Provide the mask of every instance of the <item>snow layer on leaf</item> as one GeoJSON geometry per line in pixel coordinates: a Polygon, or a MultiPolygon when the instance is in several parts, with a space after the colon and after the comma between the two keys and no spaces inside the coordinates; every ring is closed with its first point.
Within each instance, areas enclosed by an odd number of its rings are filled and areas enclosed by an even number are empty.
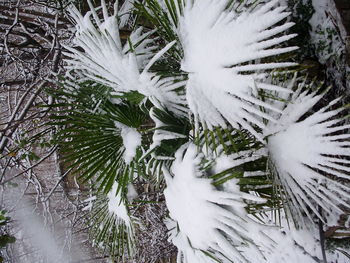
{"type": "MultiPolygon", "coordinates": [[[[276,118],[277,122],[269,122],[267,126],[264,131],[264,135],[267,136],[275,133],[296,122],[316,104],[323,96],[322,94],[318,94],[317,90],[313,92],[309,91],[313,88],[309,85],[304,84],[306,83],[301,83],[298,88],[293,94],[289,94],[282,99],[285,101],[278,101],[276,100],[272,103],[278,107],[281,113],[276,114],[276,118]]],[[[290,85],[295,85],[296,83],[294,79],[290,85]]],[[[292,86],[289,88],[292,89],[292,86]]]]}
{"type": "Polygon", "coordinates": [[[141,144],[141,135],[135,128],[131,128],[127,127],[129,128],[123,128],[121,134],[121,135],[123,139],[123,143],[125,147],[124,158],[126,163],[130,163],[135,156],[136,154],[136,150],[141,144]]]}
{"type": "Polygon", "coordinates": [[[75,46],[80,47],[83,51],[70,47],[65,47],[70,51],[65,54],[69,57],[67,69],[77,71],[83,73],[87,78],[113,88],[113,93],[119,95],[126,92],[137,91],[146,96],[158,107],[164,107],[176,113],[182,113],[186,111],[186,102],[184,96],[174,91],[184,85],[183,79],[175,77],[161,78],[153,73],[149,72],[151,66],[166,52],[173,46],[174,42],[170,43],[157,53],[154,53],[155,47],[154,39],[148,38],[154,31],[142,34],[142,27],[131,33],[129,40],[123,48],[120,40],[117,17],[116,13],[117,9],[117,4],[114,8],[115,13],[111,16],[108,15],[106,4],[102,0],[103,20],[102,22],[94,8],[93,8],[83,17],[74,5],[70,9],[71,16],[76,24],[76,35],[74,39],[75,46]]]}
{"type": "Polygon", "coordinates": [[[243,253],[247,258],[249,263],[279,263],[283,262],[290,263],[300,262],[305,263],[315,263],[320,261],[316,261],[313,255],[306,253],[304,248],[296,242],[295,238],[296,234],[303,235],[304,241],[313,242],[308,244],[308,246],[313,245],[316,247],[316,243],[314,239],[310,239],[311,237],[307,232],[301,233],[303,232],[296,233],[297,229],[292,231],[287,228],[282,232],[278,227],[271,227],[265,230],[264,234],[270,239],[273,246],[269,248],[266,248],[266,241],[256,238],[255,241],[256,243],[261,249],[262,256],[244,247],[241,248],[243,253]]]}
{"type": "Polygon", "coordinates": [[[96,200],[96,196],[91,196],[93,197],[90,197],[84,200],[83,203],[87,203],[87,205],[82,208],[82,211],[91,211],[91,210],[93,206],[93,202],[96,200]]]}
{"type": "Polygon", "coordinates": [[[201,251],[193,248],[189,242],[188,238],[182,232],[178,232],[177,229],[177,225],[175,221],[170,220],[166,222],[167,227],[169,230],[169,241],[171,241],[177,248],[179,252],[178,251],[177,259],[177,263],[185,262],[186,263],[214,263],[215,261],[209,257],[207,256],[201,251]]]}
{"type": "Polygon", "coordinates": [[[268,147],[273,165],[281,182],[290,198],[293,205],[296,209],[301,219],[304,212],[311,219],[313,213],[322,219],[324,217],[319,214],[317,207],[320,206],[328,213],[335,215],[342,212],[338,206],[341,204],[349,208],[349,198],[350,188],[338,182],[337,179],[342,178],[349,179],[349,174],[350,170],[347,159],[350,155],[350,135],[348,132],[350,125],[343,125],[341,119],[337,119],[342,110],[329,110],[338,100],[333,101],[327,106],[323,108],[301,121],[298,120],[302,116],[320,100],[322,96],[299,91],[299,96],[293,98],[290,104],[285,108],[278,124],[269,123],[268,134],[272,134],[268,140],[268,147]]]}
{"type": "Polygon", "coordinates": [[[121,191],[118,191],[118,182],[115,182],[112,187],[111,191],[107,194],[108,200],[109,198],[108,204],[108,208],[109,212],[115,214],[116,218],[122,221],[128,226],[131,224],[130,217],[129,217],[127,209],[124,202],[121,197],[121,191]]]}
{"type": "Polygon", "coordinates": [[[126,0],[121,7],[118,13],[118,14],[120,17],[120,28],[123,28],[127,26],[129,21],[130,21],[131,17],[131,13],[134,5],[135,0],[126,0]]]}
{"type": "MultiPolygon", "coordinates": [[[[273,0],[254,11],[246,12],[238,14],[231,10],[224,10],[229,1],[202,0],[186,4],[183,16],[180,18],[179,31],[181,43],[183,44],[185,56],[181,67],[188,72],[196,72],[230,67],[256,59],[275,55],[291,51],[294,47],[278,49],[268,49],[293,37],[294,35],[283,36],[270,39],[272,37],[283,32],[293,25],[291,22],[271,29],[267,29],[289,16],[289,12],[283,12],[286,7],[278,7],[271,10],[279,1],[273,0]]],[[[249,65],[253,68],[259,65],[249,65]]]]}
{"type": "Polygon", "coordinates": [[[167,186],[164,192],[167,206],[170,212],[170,216],[176,223],[178,227],[179,233],[175,234],[172,231],[172,240],[179,250],[178,262],[215,262],[212,260],[203,260],[204,255],[200,250],[208,251],[214,256],[224,262],[229,262],[227,258],[239,262],[246,262],[245,256],[240,251],[237,246],[246,246],[257,253],[259,253],[259,249],[254,245],[253,239],[259,238],[269,244],[269,240],[265,238],[262,232],[260,231],[262,226],[247,217],[244,200],[248,200],[251,202],[261,202],[261,199],[252,195],[240,192],[238,187],[231,187],[229,192],[221,191],[217,190],[212,184],[212,180],[203,177],[198,167],[201,161],[201,157],[197,155],[196,146],[192,144],[186,146],[187,150],[184,155],[184,146],[176,154],[176,159],[171,167],[170,173],[164,169],[167,186]]]}
{"type": "MultiPolygon", "coordinates": [[[[82,48],[84,52],[78,50],[73,48],[66,48],[71,52],[66,55],[71,58],[67,61],[70,65],[68,68],[76,69],[81,71],[88,77],[103,84],[111,87],[119,91],[124,91],[137,90],[138,85],[137,81],[139,75],[136,57],[133,53],[127,54],[123,54],[122,45],[120,39],[116,15],[108,16],[107,11],[104,13],[103,22],[101,22],[94,8],[83,17],[74,5],[69,11],[76,24],[77,31],[74,40],[75,45],[82,48]]],[[[103,2],[102,8],[107,8],[103,2]]]]}
{"type": "MultiPolygon", "coordinates": [[[[239,151],[239,152],[228,155],[224,154],[223,151],[219,153],[218,157],[215,158],[215,164],[213,167],[213,173],[216,174],[226,170],[230,168],[236,167],[245,163],[254,161],[259,159],[264,156],[267,156],[267,149],[263,148],[259,149],[255,149],[243,151],[239,151]]],[[[218,149],[216,152],[220,151],[222,149],[218,149]]]]}
{"type": "Polygon", "coordinates": [[[132,161],[136,154],[137,147],[141,146],[141,135],[135,128],[129,127],[118,122],[115,122],[115,126],[122,131],[120,133],[123,140],[123,144],[125,148],[124,154],[123,158],[124,156],[125,163],[129,164],[132,161]]]}
{"type": "Polygon", "coordinates": [[[185,85],[185,81],[184,81],[177,77],[169,77],[161,79],[160,77],[153,73],[143,72],[140,77],[140,80],[145,84],[139,87],[139,92],[148,97],[155,107],[161,109],[165,108],[173,112],[178,115],[184,116],[187,112],[187,108],[184,106],[187,104],[186,100],[184,96],[176,92],[175,90],[185,85]]]}
{"type": "Polygon", "coordinates": [[[278,111],[257,98],[258,90],[277,90],[287,92],[291,92],[281,87],[262,83],[263,75],[256,73],[266,70],[294,65],[293,63],[273,63],[240,65],[251,61],[284,53],[297,49],[296,47],[278,48],[272,48],[290,39],[296,35],[275,36],[282,33],[291,27],[294,23],[287,23],[270,28],[287,17],[289,13],[285,12],[283,7],[274,7],[279,1],[273,0],[255,10],[238,14],[231,10],[226,10],[229,1],[200,0],[202,1],[187,2],[182,16],[180,16],[178,30],[180,39],[184,52],[184,58],[181,65],[182,69],[190,73],[188,82],[186,87],[187,91],[186,97],[190,108],[199,121],[208,127],[219,126],[225,127],[226,120],[236,129],[240,126],[248,130],[259,139],[263,139],[252,127],[264,127],[262,119],[272,119],[258,108],[261,107],[278,111]]]}
{"type": "Polygon", "coordinates": [[[152,143],[149,148],[148,152],[153,151],[156,147],[160,145],[163,140],[170,140],[180,138],[186,138],[186,136],[182,134],[176,133],[165,129],[167,125],[165,124],[160,120],[159,120],[154,112],[154,108],[153,107],[150,111],[150,116],[153,121],[154,121],[155,125],[155,131],[154,131],[152,139],[152,143]]]}

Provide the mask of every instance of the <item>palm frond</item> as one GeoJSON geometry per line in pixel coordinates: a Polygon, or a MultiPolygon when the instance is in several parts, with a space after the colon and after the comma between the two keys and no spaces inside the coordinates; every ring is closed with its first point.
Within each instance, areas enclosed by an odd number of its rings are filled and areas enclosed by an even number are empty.
{"type": "Polygon", "coordinates": [[[168,43],[165,47],[158,52],[155,52],[155,42],[154,38],[149,38],[155,31],[149,31],[143,34],[141,27],[132,32],[127,43],[123,47],[120,39],[118,26],[117,13],[117,5],[114,6],[114,14],[109,16],[105,2],[102,0],[101,4],[103,16],[103,20],[100,19],[97,13],[90,3],[92,9],[83,17],[73,5],[70,10],[71,15],[76,25],[77,32],[74,41],[77,48],[65,47],[70,51],[65,54],[70,58],[66,60],[68,64],[66,68],[74,72],[78,72],[87,78],[112,88],[112,93],[117,96],[126,93],[136,91],[148,97],[152,103],[158,107],[165,107],[177,113],[182,114],[187,111],[185,98],[177,91],[185,84],[182,77],[162,77],[150,71],[155,62],[161,58],[168,50],[172,48],[175,42],[168,43]]]}
{"type": "MultiPolygon", "coordinates": [[[[169,43],[173,41],[178,41],[178,36],[176,32],[176,27],[178,23],[179,16],[177,15],[182,12],[180,8],[183,6],[183,0],[166,0],[162,1],[152,0],[146,0],[142,3],[136,3],[135,7],[140,18],[144,18],[153,26],[157,29],[157,34],[161,36],[161,38],[169,43]]],[[[175,47],[172,51],[172,58],[176,60],[180,61],[183,56],[183,51],[179,46],[175,46],[175,47]]]]}
{"type": "Polygon", "coordinates": [[[174,159],[174,154],[183,144],[188,142],[191,126],[187,118],[176,115],[172,112],[165,109],[161,109],[154,107],[152,107],[149,113],[154,125],[149,131],[152,137],[150,141],[149,147],[141,159],[141,162],[145,162],[147,167],[146,169],[148,174],[152,176],[158,184],[163,181],[163,173],[162,171],[163,167],[169,167],[174,159]]]}
{"type": "Polygon", "coordinates": [[[91,179],[94,178],[103,192],[108,193],[115,181],[128,183],[128,178],[133,174],[132,167],[129,163],[136,154],[137,147],[141,144],[141,136],[137,131],[141,126],[145,119],[145,114],[141,111],[139,107],[129,103],[124,103],[114,104],[108,99],[100,100],[96,100],[95,91],[99,92],[103,87],[95,87],[92,90],[89,85],[85,85],[74,88],[68,86],[66,90],[55,92],[59,103],[50,106],[63,108],[52,116],[52,124],[59,127],[60,129],[56,136],[56,140],[61,148],[63,159],[73,169],[74,173],[78,175],[86,182],[91,179]],[[135,142],[135,138],[140,138],[136,146],[135,142]],[[125,154],[128,154],[127,159],[125,154]]]}
{"type": "Polygon", "coordinates": [[[118,262],[122,262],[133,257],[135,246],[134,229],[133,225],[135,220],[129,216],[128,207],[127,209],[128,202],[125,196],[126,193],[118,190],[119,185],[116,181],[107,196],[102,194],[97,194],[94,199],[90,216],[92,218],[89,222],[91,229],[90,235],[92,235],[93,245],[107,253],[118,262]]]}
{"type": "Polygon", "coordinates": [[[203,1],[186,2],[183,13],[179,15],[178,33],[184,52],[181,68],[190,74],[186,87],[186,97],[190,108],[198,121],[210,129],[216,126],[227,128],[227,122],[234,128],[238,129],[242,128],[247,130],[262,142],[263,138],[259,131],[265,127],[263,120],[274,120],[258,108],[261,107],[279,112],[277,109],[259,99],[257,95],[259,90],[277,90],[288,93],[292,92],[280,86],[271,85],[263,82],[265,77],[261,72],[272,69],[296,65],[290,62],[280,63],[270,63],[252,64],[251,61],[281,54],[295,50],[296,47],[271,48],[282,44],[296,35],[290,35],[278,36],[293,25],[293,23],[285,23],[278,26],[274,26],[289,15],[282,7],[274,7],[278,1],[274,0],[255,9],[240,14],[231,9],[227,11],[228,1],[219,1],[205,0],[203,1]]]}
{"type": "Polygon", "coordinates": [[[273,168],[278,179],[284,188],[293,207],[297,212],[299,222],[303,222],[304,214],[312,221],[314,215],[324,220],[324,216],[319,213],[318,205],[326,212],[334,215],[343,213],[341,207],[349,207],[349,198],[350,188],[339,181],[350,179],[349,174],[348,159],[350,155],[350,136],[348,132],[350,125],[346,125],[341,117],[344,108],[334,108],[339,99],[333,101],[319,110],[312,114],[306,114],[326,93],[321,94],[317,91],[305,91],[302,85],[291,98],[291,102],[284,108],[278,123],[270,123],[267,130],[268,138],[268,147],[273,168]]]}
{"type": "MultiPolygon", "coordinates": [[[[178,262],[213,262],[211,261],[202,259],[210,255],[219,262],[230,262],[226,259],[236,260],[238,262],[247,262],[246,258],[241,252],[239,246],[248,246],[258,254],[260,250],[255,246],[254,235],[260,235],[258,231],[251,231],[252,228],[258,229],[260,225],[250,219],[246,216],[245,205],[244,201],[260,203],[265,201],[261,198],[240,191],[238,186],[231,186],[229,191],[219,191],[212,184],[212,180],[205,177],[200,171],[201,156],[197,154],[196,146],[192,144],[188,144],[176,152],[176,159],[172,165],[170,171],[164,170],[167,186],[164,192],[170,216],[177,224],[177,228],[172,229],[172,238],[175,245],[178,245],[179,253],[178,262]]],[[[234,180],[230,180],[231,184],[234,184],[234,180]]]]}
{"type": "Polygon", "coordinates": [[[201,133],[198,140],[196,140],[196,145],[204,154],[207,164],[204,164],[203,171],[209,176],[207,177],[213,180],[211,183],[219,189],[225,189],[225,185],[232,180],[236,182],[242,192],[249,193],[253,191],[256,195],[262,197],[267,201],[263,204],[247,204],[246,208],[248,212],[253,214],[260,213],[267,211],[273,211],[279,213],[279,210],[283,208],[281,201],[280,192],[275,190],[271,174],[268,169],[268,161],[267,150],[265,146],[254,138],[250,133],[238,130],[233,130],[217,128],[213,130],[206,130],[201,133]]]}

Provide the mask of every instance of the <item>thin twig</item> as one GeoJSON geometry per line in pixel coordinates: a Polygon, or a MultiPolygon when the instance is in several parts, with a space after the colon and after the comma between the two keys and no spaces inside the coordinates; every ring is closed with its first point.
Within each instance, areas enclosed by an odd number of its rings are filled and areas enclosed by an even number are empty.
{"type": "Polygon", "coordinates": [[[57,148],[57,146],[54,146],[48,154],[43,157],[36,163],[29,167],[23,171],[8,179],[0,183],[0,185],[3,185],[9,182],[25,173],[30,171],[35,167],[37,166],[52,155],[56,150],[57,148]]]}
{"type": "Polygon", "coordinates": [[[73,168],[71,168],[67,170],[58,180],[54,186],[44,200],[45,201],[47,201],[51,196],[54,192],[55,190],[65,177],[71,172],[73,168]]]}

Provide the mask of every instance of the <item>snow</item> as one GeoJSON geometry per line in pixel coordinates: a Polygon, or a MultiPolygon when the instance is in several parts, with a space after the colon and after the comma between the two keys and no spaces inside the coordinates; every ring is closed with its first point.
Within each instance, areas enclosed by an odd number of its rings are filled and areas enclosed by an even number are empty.
{"type": "MultiPolygon", "coordinates": [[[[170,170],[165,172],[167,187],[164,192],[171,219],[165,222],[169,230],[169,239],[179,250],[177,263],[213,263],[217,261],[201,252],[206,251],[213,257],[224,263],[233,262],[249,262],[256,263],[303,262],[308,263],[315,262],[313,258],[314,254],[307,251],[319,246],[310,233],[288,229],[287,223],[282,226],[286,228],[271,226],[271,222],[261,218],[267,224],[263,225],[258,223],[245,210],[246,202],[264,203],[262,198],[241,192],[236,180],[227,181],[223,186],[223,190],[218,190],[211,184],[211,180],[205,177],[199,169],[202,156],[197,153],[196,145],[190,144],[185,146],[176,153],[176,159],[170,170]],[[304,242],[308,242],[307,247],[304,242]]],[[[219,157],[216,168],[217,172],[227,169],[229,165],[229,160],[219,157]]]]}
{"type": "Polygon", "coordinates": [[[268,156],[265,148],[261,148],[263,149],[256,150],[256,149],[252,150],[242,151],[228,155],[221,153],[215,159],[215,164],[213,167],[213,173],[216,174],[226,170],[230,168],[238,166],[248,162],[251,162],[259,159],[264,156],[268,156]]]}
{"type": "Polygon", "coordinates": [[[127,198],[129,202],[130,202],[137,198],[138,195],[136,190],[132,183],[129,183],[128,186],[127,198]]]}
{"type": "Polygon", "coordinates": [[[136,154],[136,151],[139,146],[141,146],[141,140],[142,138],[140,133],[135,128],[129,127],[120,123],[115,121],[115,126],[122,131],[120,133],[122,138],[125,149],[123,157],[126,164],[128,164],[132,161],[136,154]]]}
{"type": "Polygon", "coordinates": [[[349,95],[349,86],[346,81],[349,70],[348,64],[346,61],[346,41],[347,33],[338,10],[335,5],[334,1],[330,0],[312,0],[312,4],[315,12],[309,22],[311,26],[310,34],[311,38],[311,42],[313,45],[319,62],[327,67],[326,70],[327,74],[332,80],[340,91],[339,94],[342,94],[342,91],[346,91],[349,95]]]}
{"type": "MultiPolygon", "coordinates": [[[[95,10],[91,9],[83,18],[79,11],[73,5],[69,11],[76,24],[77,33],[74,39],[75,45],[84,48],[84,53],[73,48],[67,47],[70,52],[66,54],[70,59],[66,61],[71,65],[68,68],[81,70],[86,76],[103,84],[111,87],[119,91],[128,91],[137,89],[138,70],[135,56],[132,54],[124,54],[119,36],[118,26],[118,22],[115,15],[111,16],[104,12],[104,21],[101,22],[95,10]],[[97,23],[97,28],[93,23],[97,23]]],[[[102,5],[105,10],[106,5],[102,5]]]]}
{"type": "Polygon", "coordinates": [[[131,128],[127,127],[129,128],[123,128],[121,134],[123,141],[123,142],[125,149],[124,155],[124,159],[127,164],[129,164],[135,156],[136,154],[136,150],[141,144],[141,135],[135,128],[131,128]]]}
{"type": "Polygon", "coordinates": [[[181,78],[174,77],[166,78],[161,78],[155,74],[150,72],[150,67],[173,46],[175,42],[169,43],[157,53],[153,53],[157,48],[155,45],[155,40],[148,38],[155,31],[150,31],[146,33],[142,33],[143,28],[139,28],[132,32],[127,43],[122,47],[118,29],[119,27],[117,16],[117,3],[114,7],[114,14],[109,17],[105,2],[101,1],[103,12],[103,21],[101,21],[89,0],[91,7],[91,11],[87,12],[84,17],[80,13],[76,7],[71,6],[69,10],[70,14],[76,25],[76,35],[74,39],[74,43],[76,47],[80,47],[84,52],[72,47],[66,47],[69,52],[64,53],[68,57],[66,69],[79,72],[89,79],[113,88],[113,94],[120,95],[126,92],[137,91],[149,98],[154,105],[160,108],[166,107],[178,114],[186,111],[184,98],[174,90],[184,85],[181,78]]]}
{"type": "Polygon", "coordinates": [[[91,210],[93,206],[93,202],[96,200],[96,196],[92,196],[88,198],[83,201],[84,203],[88,203],[84,208],[83,206],[82,211],[91,211],[91,210]]]}
{"type": "MultiPolygon", "coordinates": [[[[197,154],[196,145],[190,144],[180,149],[176,154],[176,159],[171,167],[170,171],[164,170],[167,186],[164,192],[171,219],[175,221],[179,232],[175,234],[174,224],[168,222],[172,242],[177,246],[181,254],[188,260],[184,262],[213,262],[208,259],[203,260],[203,253],[199,250],[211,251],[215,257],[220,258],[224,262],[228,262],[223,257],[227,257],[238,262],[245,262],[245,257],[236,246],[244,244],[254,250],[259,250],[254,247],[252,240],[258,238],[265,239],[259,232],[260,225],[249,219],[246,215],[244,199],[253,202],[260,203],[265,200],[255,196],[240,192],[239,188],[234,180],[230,181],[231,186],[229,191],[219,191],[212,184],[210,179],[204,177],[200,172],[198,167],[201,161],[201,155],[197,154]],[[185,154],[183,149],[187,149],[185,154]]],[[[269,243],[267,239],[265,242],[269,243]]]]}
{"type": "MultiPolygon", "coordinates": [[[[252,251],[247,250],[243,247],[242,249],[247,256],[248,262],[255,263],[265,262],[268,263],[277,263],[284,262],[291,263],[297,262],[310,263],[321,262],[319,261],[315,261],[312,254],[305,253],[305,250],[303,246],[296,242],[294,238],[297,231],[289,231],[287,227],[283,232],[277,227],[272,227],[269,229],[265,229],[264,234],[273,241],[273,246],[266,248],[266,245],[263,240],[256,239],[256,244],[261,247],[262,256],[256,253],[252,253],[252,251]],[[264,257],[263,259],[262,254],[264,257]]],[[[301,232],[297,233],[303,238],[303,245],[307,242],[308,247],[316,244],[313,238],[305,232],[301,232]]]]}
{"type": "Polygon", "coordinates": [[[321,174],[324,173],[331,175],[335,178],[347,178],[350,170],[347,166],[348,161],[342,157],[350,157],[350,134],[346,132],[350,125],[342,125],[340,119],[334,119],[343,109],[328,110],[339,101],[339,99],[334,101],[305,119],[300,121],[297,120],[311,109],[322,97],[314,92],[309,94],[300,90],[295,95],[284,110],[277,124],[269,124],[269,134],[273,134],[268,139],[268,147],[272,162],[278,174],[279,179],[290,197],[293,205],[297,210],[297,214],[300,220],[303,220],[303,213],[305,213],[312,222],[312,216],[310,210],[321,219],[325,218],[318,213],[317,205],[322,207],[325,211],[334,216],[334,221],[342,212],[339,207],[339,203],[349,208],[349,188],[345,185],[339,183],[335,180],[321,174]],[[333,135],[336,131],[337,135],[333,135]]]}
{"type": "Polygon", "coordinates": [[[108,200],[109,198],[108,204],[108,208],[109,212],[115,215],[117,219],[118,219],[127,225],[127,226],[130,225],[130,217],[129,217],[127,209],[124,202],[121,197],[121,190],[120,192],[119,190],[117,194],[118,187],[118,182],[115,182],[112,187],[111,191],[107,194],[108,200]]]}
{"type": "Polygon", "coordinates": [[[289,13],[284,11],[285,7],[275,7],[278,1],[274,0],[267,3],[254,10],[238,14],[233,11],[224,10],[229,1],[200,0],[185,6],[183,14],[180,18],[178,33],[184,52],[184,57],[180,67],[190,75],[186,88],[186,96],[189,107],[197,120],[209,128],[216,126],[226,127],[226,120],[236,129],[241,126],[249,131],[260,140],[263,141],[262,136],[255,130],[253,126],[264,127],[262,119],[271,119],[259,107],[275,110],[270,106],[257,98],[257,89],[276,90],[291,92],[283,88],[263,83],[264,75],[256,73],[269,69],[296,65],[294,63],[250,64],[244,66],[240,64],[296,50],[296,47],[277,48],[273,47],[290,39],[296,35],[275,36],[290,28],[294,23],[286,23],[270,28],[287,17],[289,13]],[[242,74],[249,71],[249,74],[242,74]]]}
{"type": "MultiPolygon", "coordinates": [[[[325,216],[319,214],[318,206],[333,217],[327,223],[334,222],[342,212],[338,205],[349,207],[347,198],[350,188],[337,182],[338,178],[348,178],[349,171],[350,135],[345,132],[350,126],[335,120],[343,110],[331,109],[339,100],[333,101],[319,111],[304,117],[322,98],[323,94],[302,90],[303,85],[293,93],[296,76],[284,87],[272,84],[266,72],[272,69],[288,67],[296,64],[288,62],[261,63],[262,59],[292,51],[297,47],[278,47],[295,36],[283,34],[294,25],[284,21],[289,14],[278,0],[272,0],[241,13],[226,8],[229,1],[199,0],[186,2],[176,29],[180,43],[174,42],[168,43],[156,53],[154,40],[148,39],[154,30],[144,34],[142,28],[136,29],[130,36],[131,45],[122,46],[118,29],[126,24],[129,17],[124,15],[118,23],[116,5],[113,16],[109,16],[104,1],[102,1],[103,21],[99,19],[94,8],[83,17],[77,9],[71,8],[71,14],[76,23],[77,32],[74,43],[85,51],[69,48],[68,68],[81,73],[88,78],[113,88],[115,95],[134,90],[146,96],[154,106],[149,113],[155,124],[152,143],[145,156],[163,141],[187,136],[162,129],[166,125],[159,120],[154,112],[155,108],[165,108],[180,116],[187,116],[187,105],[194,115],[196,128],[200,122],[205,128],[211,129],[216,126],[226,129],[228,124],[234,128],[247,130],[268,147],[226,155],[218,148],[219,155],[211,156],[214,160],[213,172],[217,173],[266,156],[268,151],[272,166],[276,172],[276,183],[281,183],[303,226],[308,227],[315,215],[325,221],[325,216]],[[152,71],[152,66],[176,44],[181,44],[184,52],[180,68],[188,74],[188,80],[178,77],[163,78],[152,71]],[[290,103],[263,101],[259,96],[259,91],[267,91],[290,103]],[[186,87],[186,97],[176,92],[180,87],[186,87]],[[304,221],[305,213],[311,221],[304,221]],[[325,177],[324,172],[336,178],[325,177]]],[[[260,224],[245,210],[247,202],[261,204],[267,201],[255,195],[241,192],[237,180],[233,179],[227,182],[219,189],[213,186],[212,181],[200,168],[203,157],[198,146],[188,142],[176,152],[175,158],[169,169],[162,167],[167,186],[164,193],[170,218],[167,222],[170,240],[179,250],[177,263],[205,263],[218,262],[205,255],[204,251],[224,263],[233,262],[315,262],[310,256],[312,250],[319,258],[318,244],[310,233],[282,227],[283,231],[269,223],[265,225],[260,224]]],[[[141,134],[134,128],[115,122],[115,127],[119,129],[125,149],[123,157],[127,165],[133,160],[142,142],[141,134]]],[[[108,211],[128,226],[132,226],[125,202],[116,181],[108,195],[108,211]]],[[[326,1],[314,1],[318,10],[310,23],[314,25],[320,21],[319,15],[326,1]]],[[[127,199],[132,200],[138,196],[135,188],[129,183],[127,199]]],[[[129,11],[131,2],[125,2],[118,14],[123,14],[129,11]]],[[[244,173],[248,176],[265,174],[265,171],[244,173]]],[[[173,160],[166,156],[161,156],[165,161],[173,160]]],[[[153,156],[147,166],[152,166],[153,156]]],[[[90,204],[83,209],[91,209],[90,204]]]]}
{"type": "Polygon", "coordinates": [[[177,231],[177,226],[175,221],[167,221],[166,224],[169,230],[169,239],[177,248],[179,252],[178,251],[177,258],[177,263],[213,263],[213,260],[204,254],[202,251],[193,249],[186,236],[182,233],[177,231]]]}
{"type": "MultiPolygon", "coordinates": [[[[63,262],[65,263],[70,262],[68,254],[62,253],[61,248],[57,242],[57,238],[53,235],[42,220],[30,210],[31,207],[27,204],[17,212],[15,219],[20,223],[24,231],[23,235],[34,248],[32,248],[36,250],[46,258],[50,258],[51,263],[56,263],[63,262]]],[[[20,258],[25,262],[27,260],[20,258]]]]}
{"type": "Polygon", "coordinates": [[[118,13],[118,14],[120,18],[120,22],[119,27],[122,28],[123,28],[127,26],[130,19],[132,19],[131,14],[132,10],[135,0],[125,0],[123,4],[118,13]]]}

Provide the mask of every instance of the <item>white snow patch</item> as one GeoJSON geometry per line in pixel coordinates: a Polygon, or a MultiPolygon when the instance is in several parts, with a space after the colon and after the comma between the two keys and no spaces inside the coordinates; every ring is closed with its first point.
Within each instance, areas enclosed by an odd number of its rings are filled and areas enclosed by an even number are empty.
{"type": "Polygon", "coordinates": [[[137,130],[137,129],[131,127],[127,127],[127,126],[117,122],[114,123],[116,127],[121,129],[121,136],[123,140],[123,144],[125,148],[125,151],[123,156],[126,163],[129,164],[133,159],[135,157],[137,148],[141,145],[141,141],[142,139],[141,135],[137,130]]]}
{"type": "MultiPolygon", "coordinates": [[[[229,258],[238,262],[245,262],[245,258],[237,247],[243,244],[258,253],[258,249],[254,246],[252,240],[258,238],[265,241],[265,245],[271,242],[260,233],[262,226],[249,219],[244,208],[246,205],[244,200],[258,203],[263,201],[261,198],[248,194],[239,191],[239,187],[230,187],[230,190],[226,192],[217,190],[212,184],[210,179],[203,177],[198,168],[201,158],[197,153],[195,145],[191,144],[180,149],[176,154],[176,159],[172,165],[170,173],[166,170],[164,170],[167,186],[164,192],[166,203],[170,213],[170,216],[177,224],[179,232],[175,234],[175,230],[171,228],[172,224],[167,223],[170,231],[172,241],[179,249],[179,257],[183,256],[186,260],[183,262],[213,262],[209,259],[204,260],[205,257],[200,250],[211,250],[213,255],[224,262],[228,262],[225,257],[229,258]],[[184,148],[187,148],[185,155],[184,148]]],[[[229,184],[235,184],[234,179],[229,184]]]]}
{"type": "Polygon", "coordinates": [[[256,97],[258,89],[291,92],[284,88],[263,83],[264,75],[259,72],[266,70],[294,65],[294,63],[276,63],[252,64],[251,61],[292,51],[297,47],[277,48],[273,47],[294,37],[295,35],[276,36],[291,27],[294,23],[286,23],[271,29],[275,24],[286,18],[289,14],[284,7],[275,7],[279,0],[274,0],[262,5],[253,11],[249,10],[240,14],[236,13],[232,10],[225,10],[228,1],[201,0],[185,5],[183,14],[179,19],[179,37],[184,50],[184,58],[181,64],[182,69],[190,74],[186,89],[186,96],[189,107],[195,116],[196,122],[200,122],[210,129],[214,126],[226,127],[226,120],[235,128],[243,127],[263,142],[262,136],[252,126],[264,127],[263,119],[271,120],[272,118],[263,112],[259,107],[279,111],[256,97]],[[243,67],[241,63],[251,62],[243,67]]]}
{"type": "Polygon", "coordinates": [[[213,167],[213,172],[215,173],[219,173],[230,168],[235,167],[241,165],[245,163],[254,161],[264,156],[267,156],[267,149],[263,148],[262,148],[258,150],[250,150],[242,151],[228,155],[222,153],[216,158],[215,159],[215,164],[213,167]]]}
{"type": "Polygon", "coordinates": [[[136,199],[138,195],[136,190],[133,184],[131,183],[128,184],[128,189],[127,198],[130,203],[132,200],[136,199]]]}
{"type": "Polygon", "coordinates": [[[346,165],[348,161],[344,160],[341,156],[350,156],[350,134],[346,133],[350,126],[340,124],[341,120],[336,119],[342,110],[329,110],[329,108],[336,104],[339,100],[334,100],[325,107],[300,122],[297,120],[313,107],[322,97],[315,93],[301,92],[300,88],[293,96],[290,103],[284,109],[278,123],[269,123],[267,134],[272,134],[268,140],[268,147],[272,161],[277,171],[280,180],[291,199],[293,207],[297,208],[297,214],[302,222],[304,212],[312,221],[312,216],[310,210],[321,219],[323,218],[318,212],[317,206],[321,206],[325,211],[337,218],[342,211],[339,208],[339,203],[349,208],[348,198],[349,188],[328,177],[321,175],[320,171],[338,178],[348,178],[348,174],[350,170],[346,165]],[[334,135],[336,132],[341,134],[334,135]]]}
{"type": "Polygon", "coordinates": [[[127,26],[129,21],[130,21],[132,17],[131,15],[135,0],[125,0],[123,4],[118,13],[118,14],[120,18],[120,22],[119,27],[122,28],[126,27],[127,26]]]}
{"type": "Polygon", "coordinates": [[[117,218],[123,221],[126,225],[130,225],[130,218],[128,214],[128,212],[124,202],[121,197],[121,191],[119,191],[117,195],[118,183],[119,182],[115,182],[112,187],[111,191],[107,194],[108,200],[109,198],[108,204],[108,208],[109,212],[114,214],[117,218]]]}
{"type": "Polygon", "coordinates": [[[113,88],[113,93],[119,95],[124,92],[137,91],[148,97],[155,106],[160,107],[165,107],[176,113],[187,111],[183,104],[186,104],[184,96],[177,94],[176,89],[184,85],[181,78],[176,77],[162,78],[153,73],[149,72],[150,67],[176,43],[172,41],[156,54],[153,52],[157,48],[153,39],[147,38],[155,31],[150,31],[146,33],[142,34],[142,28],[137,29],[131,33],[128,43],[123,47],[122,46],[119,34],[119,26],[117,16],[117,2],[114,6],[114,14],[109,17],[106,4],[102,1],[103,17],[102,22],[93,8],[83,16],[76,7],[72,6],[69,10],[71,16],[76,24],[76,35],[74,39],[75,46],[82,48],[84,52],[72,47],[66,47],[69,52],[66,53],[68,65],[65,69],[79,72],[89,79],[113,88]],[[130,48],[130,41],[132,45],[130,48]]]}

